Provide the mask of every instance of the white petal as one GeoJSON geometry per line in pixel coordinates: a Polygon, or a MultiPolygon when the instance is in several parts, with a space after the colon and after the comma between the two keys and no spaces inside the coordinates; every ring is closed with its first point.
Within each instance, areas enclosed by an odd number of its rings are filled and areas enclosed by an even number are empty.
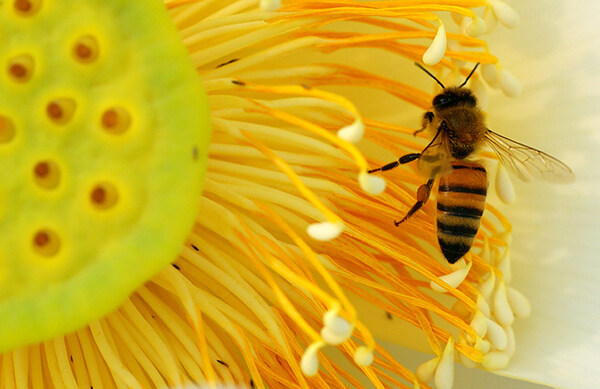
{"type": "Polygon", "coordinates": [[[524,22],[518,37],[507,42],[502,33],[492,34],[489,41],[491,47],[503,47],[512,52],[499,58],[518,73],[523,84],[523,94],[517,99],[501,99],[502,104],[490,104],[489,117],[494,129],[502,130],[504,135],[520,140],[555,155],[576,169],[577,181],[570,185],[523,184],[516,182],[519,199],[518,204],[503,211],[514,227],[511,249],[513,277],[512,283],[531,303],[534,312],[525,320],[515,322],[516,351],[504,373],[554,387],[569,388],[597,388],[600,381],[600,311],[596,296],[600,296],[600,240],[597,235],[600,230],[600,161],[598,129],[600,125],[598,92],[600,84],[594,64],[600,63],[600,51],[589,48],[600,47],[600,36],[597,32],[597,22],[586,15],[600,15],[600,2],[588,2],[583,9],[580,2],[563,2],[560,7],[551,7],[544,1],[513,2],[524,20],[546,21],[527,29],[524,22]]]}

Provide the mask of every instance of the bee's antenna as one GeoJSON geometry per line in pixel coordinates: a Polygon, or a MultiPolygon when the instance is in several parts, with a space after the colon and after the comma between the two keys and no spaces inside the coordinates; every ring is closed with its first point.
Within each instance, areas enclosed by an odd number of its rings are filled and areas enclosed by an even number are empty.
{"type": "Polygon", "coordinates": [[[465,80],[459,87],[459,88],[465,86],[468,81],[470,78],[474,73],[480,64],[481,63],[477,63],[469,74],[465,80]]]}
{"type": "Polygon", "coordinates": [[[425,72],[431,77],[444,89],[445,89],[445,86],[431,73],[421,65],[420,64],[415,62],[415,65],[425,72]]]}

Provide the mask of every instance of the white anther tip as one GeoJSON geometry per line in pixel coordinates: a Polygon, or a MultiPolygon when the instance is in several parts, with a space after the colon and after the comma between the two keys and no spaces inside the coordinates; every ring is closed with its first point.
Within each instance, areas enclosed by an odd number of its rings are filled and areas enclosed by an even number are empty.
{"type": "Polygon", "coordinates": [[[496,87],[499,81],[498,72],[498,70],[496,64],[483,64],[481,67],[481,73],[484,80],[492,87],[496,87]]]}
{"type": "Polygon", "coordinates": [[[499,163],[495,181],[496,191],[501,201],[506,204],[510,205],[514,203],[516,199],[516,195],[515,190],[509,175],[506,169],[502,163],[499,163]]]}
{"type": "Polygon", "coordinates": [[[485,315],[480,311],[477,311],[474,316],[472,322],[471,320],[470,326],[480,338],[484,337],[487,331],[487,319],[485,315]]]}
{"type": "Polygon", "coordinates": [[[495,280],[496,278],[494,274],[492,273],[488,278],[481,283],[478,287],[479,290],[484,299],[489,299],[494,288],[495,284],[495,280]]]}
{"type": "Polygon", "coordinates": [[[511,287],[507,287],[507,298],[510,306],[515,315],[522,318],[528,317],[531,313],[531,304],[523,294],[517,290],[511,287]]]}
{"type": "Polygon", "coordinates": [[[486,29],[486,24],[484,20],[477,16],[476,16],[470,20],[466,27],[466,32],[469,36],[473,37],[477,37],[480,36],[485,33],[486,29]]]}
{"type": "Polygon", "coordinates": [[[437,357],[432,359],[425,362],[418,366],[415,372],[416,375],[419,380],[425,383],[429,383],[433,378],[440,359],[441,358],[437,357]]]}
{"type": "Polygon", "coordinates": [[[362,138],[364,134],[364,124],[361,119],[356,119],[353,123],[342,128],[338,130],[337,135],[339,138],[351,143],[355,143],[359,142],[362,138]]]}
{"type": "Polygon", "coordinates": [[[325,313],[323,321],[326,327],[332,331],[339,334],[350,334],[353,329],[352,324],[342,317],[338,315],[336,311],[329,310],[325,313]]]}
{"type": "Polygon", "coordinates": [[[322,338],[324,342],[330,345],[338,345],[342,343],[347,340],[350,336],[344,336],[331,330],[329,327],[323,327],[320,333],[322,338]]]}
{"type": "Polygon", "coordinates": [[[480,311],[487,317],[489,317],[491,313],[489,305],[486,299],[485,299],[480,293],[477,298],[476,304],[479,310],[480,311]]]}
{"type": "MultiPolygon", "coordinates": [[[[438,277],[444,281],[452,287],[455,288],[459,286],[464,280],[468,274],[473,263],[469,262],[469,263],[458,269],[452,272],[445,275],[438,277]]],[[[434,290],[438,292],[442,293],[446,292],[446,289],[439,285],[434,281],[430,281],[430,287],[434,290]]]]}
{"type": "Polygon", "coordinates": [[[342,343],[352,336],[353,326],[345,319],[338,315],[336,311],[329,311],[325,313],[323,321],[324,322],[324,326],[321,331],[321,336],[326,343],[333,345],[337,345],[342,343]]]}
{"type": "Polygon", "coordinates": [[[495,316],[499,324],[503,326],[507,326],[511,325],[514,321],[514,315],[510,306],[508,302],[507,296],[506,287],[504,282],[500,282],[498,285],[494,296],[493,303],[494,316],[495,316]]]}
{"type": "Polygon", "coordinates": [[[498,350],[503,350],[506,348],[508,340],[507,335],[503,328],[496,322],[490,319],[486,319],[487,323],[487,337],[493,346],[498,350]]]}
{"type": "Polygon", "coordinates": [[[445,347],[439,363],[435,372],[434,378],[434,382],[437,389],[451,389],[453,385],[454,379],[454,339],[450,337],[445,347]]]}
{"type": "Polygon", "coordinates": [[[491,344],[489,341],[482,339],[478,339],[475,343],[474,348],[480,351],[485,354],[486,353],[491,349],[491,344]]]}
{"type": "Polygon", "coordinates": [[[372,350],[371,351],[368,347],[362,346],[356,349],[354,353],[354,359],[355,363],[359,366],[364,367],[371,365],[373,361],[374,357],[372,350]]]}
{"type": "Polygon", "coordinates": [[[501,258],[496,261],[498,269],[502,272],[505,284],[509,284],[510,283],[512,278],[511,261],[510,253],[508,249],[505,253],[501,258]]]}
{"type": "Polygon", "coordinates": [[[507,334],[507,346],[503,352],[507,354],[510,358],[513,356],[516,349],[516,343],[514,331],[512,327],[513,326],[510,326],[505,328],[505,330],[507,334]]]}
{"type": "Polygon", "coordinates": [[[358,179],[359,183],[362,189],[366,192],[373,195],[378,195],[382,193],[385,189],[386,183],[384,179],[380,177],[370,175],[366,172],[360,172],[358,179]]]}
{"type": "Polygon", "coordinates": [[[510,359],[506,353],[502,352],[493,351],[483,356],[481,364],[487,369],[492,370],[497,370],[505,368],[508,364],[510,359]]]}
{"type": "Polygon", "coordinates": [[[280,7],[280,0],[260,0],[260,8],[264,11],[270,12],[274,12],[278,10],[280,7]]]}
{"type": "Polygon", "coordinates": [[[423,55],[422,59],[423,63],[430,66],[438,63],[444,56],[446,49],[447,45],[447,41],[445,28],[443,24],[440,24],[435,37],[429,47],[423,55]]]}
{"type": "Polygon", "coordinates": [[[317,374],[319,366],[318,358],[317,353],[322,344],[317,343],[313,343],[306,349],[301,359],[300,366],[301,370],[306,376],[311,377],[317,374]]]}
{"type": "Polygon", "coordinates": [[[483,82],[479,77],[474,77],[471,81],[470,87],[472,91],[476,96],[478,105],[481,109],[486,110],[488,105],[488,99],[487,88],[483,82]]]}
{"type": "Polygon", "coordinates": [[[339,222],[335,223],[329,222],[322,222],[320,223],[314,223],[309,225],[306,230],[308,235],[312,238],[319,241],[329,241],[338,237],[342,232],[344,227],[343,223],[339,222]]]}
{"type": "Polygon", "coordinates": [[[489,0],[489,4],[490,4],[494,13],[498,20],[503,25],[508,28],[513,28],[517,26],[520,21],[520,17],[518,13],[514,9],[504,2],[499,0],[489,0]]]}
{"type": "Polygon", "coordinates": [[[511,74],[507,71],[503,69],[499,72],[498,77],[499,86],[504,94],[509,97],[515,97],[520,95],[522,91],[522,87],[516,78],[511,74]]]}

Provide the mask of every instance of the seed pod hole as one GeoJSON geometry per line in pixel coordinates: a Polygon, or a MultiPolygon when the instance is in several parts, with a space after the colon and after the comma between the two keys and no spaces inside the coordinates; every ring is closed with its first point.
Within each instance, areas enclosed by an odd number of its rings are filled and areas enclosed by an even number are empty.
{"type": "Polygon", "coordinates": [[[86,64],[94,62],[98,58],[99,50],[98,43],[94,36],[86,35],[81,37],[74,43],[73,48],[73,55],[76,61],[86,64]]]}
{"type": "Polygon", "coordinates": [[[15,130],[13,122],[8,118],[0,114],[0,144],[5,144],[11,142],[15,135],[15,130]]]}
{"type": "Polygon", "coordinates": [[[33,169],[33,175],[35,183],[39,186],[44,189],[50,190],[55,188],[59,185],[61,176],[59,167],[55,162],[48,160],[37,162],[33,169]]]}
{"type": "Polygon", "coordinates": [[[7,70],[10,78],[14,81],[20,83],[24,83],[30,79],[33,73],[34,61],[32,57],[28,55],[21,55],[14,58],[9,61],[7,70]]]}
{"type": "Polygon", "coordinates": [[[48,103],[46,107],[46,114],[49,119],[54,123],[60,125],[68,123],[72,118],[75,112],[76,104],[74,100],[69,98],[58,98],[48,103]]]}
{"type": "Polygon", "coordinates": [[[130,115],[128,111],[121,107],[112,107],[103,112],[101,119],[101,127],[107,132],[113,134],[121,134],[128,130],[131,124],[131,119],[130,115]]]}
{"type": "Polygon", "coordinates": [[[46,257],[50,257],[56,255],[60,250],[60,240],[57,234],[53,231],[49,229],[41,229],[35,233],[32,239],[32,245],[34,252],[42,256],[46,257]]]}
{"type": "Polygon", "coordinates": [[[92,204],[96,209],[103,210],[109,209],[113,207],[117,204],[118,200],[118,193],[114,185],[104,182],[95,185],[90,192],[90,200],[92,204]]]}
{"type": "Polygon", "coordinates": [[[41,6],[42,0],[14,0],[13,6],[16,13],[22,16],[28,16],[26,17],[32,16],[39,11],[41,6]]]}

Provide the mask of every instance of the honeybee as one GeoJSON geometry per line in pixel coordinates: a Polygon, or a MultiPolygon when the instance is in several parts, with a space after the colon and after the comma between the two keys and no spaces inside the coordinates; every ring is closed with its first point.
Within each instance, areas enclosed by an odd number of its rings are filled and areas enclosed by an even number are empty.
{"type": "Polygon", "coordinates": [[[427,183],[419,187],[417,193],[417,201],[402,219],[393,223],[398,226],[409,218],[423,206],[429,198],[435,180],[439,179],[437,198],[437,237],[442,252],[449,263],[453,264],[465,255],[471,248],[480,223],[485,206],[488,182],[485,168],[473,158],[475,152],[485,145],[489,146],[497,155],[501,163],[521,180],[540,179],[553,182],[569,182],[574,180],[574,175],[569,167],[557,159],[543,152],[507,138],[492,131],[487,128],[484,115],[477,105],[477,99],[471,90],[465,86],[478,67],[478,62],[462,84],[457,87],[446,87],[432,74],[419,64],[414,64],[424,71],[442,87],[442,91],[433,98],[431,110],[423,115],[422,128],[414,133],[429,130],[435,135],[422,152],[403,155],[398,160],[368,172],[386,171],[407,163],[417,160],[419,173],[428,178],[427,183]]]}

